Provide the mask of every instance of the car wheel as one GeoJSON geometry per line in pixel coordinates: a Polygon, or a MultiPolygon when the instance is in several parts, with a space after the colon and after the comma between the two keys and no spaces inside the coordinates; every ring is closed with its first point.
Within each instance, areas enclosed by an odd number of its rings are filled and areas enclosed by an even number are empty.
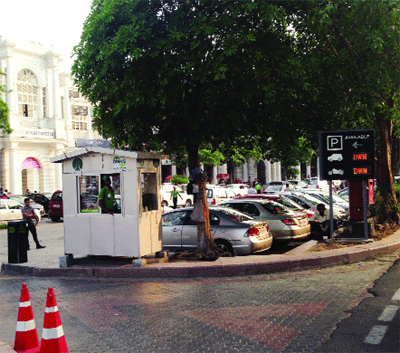
{"type": "Polygon", "coordinates": [[[191,207],[192,206],[192,202],[189,198],[187,201],[186,199],[185,206],[186,207],[191,207]]]}
{"type": "Polygon", "coordinates": [[[232,247],[230,243],[227,241],[219,239],[220,240],[215,240],[215,242],[218,247],[220,251],[224,252],[228,252],[233,256],[235,255],[232,247]]]}
{"type": "Polygon", "coordinates": [[[51,220],[54,222],[56,222],[60,220],[60,217],[54,216],[50,216],[51,220]]]}
{"type": "Polygon", "coordinates": [[[164,200],[163,200],[161,204],[163,207],[167,207],[168,206],[168,202],[164,200]]]}

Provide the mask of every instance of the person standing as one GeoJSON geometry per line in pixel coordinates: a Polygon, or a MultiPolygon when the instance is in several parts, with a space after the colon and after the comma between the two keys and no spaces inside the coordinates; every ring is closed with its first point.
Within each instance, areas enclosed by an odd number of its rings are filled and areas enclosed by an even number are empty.
{"type": "Polygon", "coordinates": [[[254,187],[253,183],[251,183],[250,187],[247,192],[248,195],[257,194],[257,192],[255,188],[254,187]]]}
{"type": "Polygon", "coordinates": [[[37,234],[36,227],[33,221],[33,219],[37,219],[37,215],[36,215],[34,210],[30,205],[30,198],[25,198],[24,201],[24,206],[22,209],[23,220],[26,221],[28,228],[26,234],[27,250],[30,250],[29,239],[28,240],[29,231],[30,231],[36,244],[36,249],[41,249],[46,247],[42,245],[41,245],[38,240],[37,234]]]}
{"type": "Polygon", "coordinates": [[[177,208],[178,196],[183,200],[182,196],[181,196],[179,191],[175,189],[177,188],[174,185],[172,192],[171,190],[171,195],[170,199],[174,200],[173,201],[173,208],[175,209],[177,208]]]}
{"type": "Polygon", "coordinates": [[[105,176],[106,177],[103,177],[104,182],[104,186],[100,191],[98,199],[99,203],[100,208],[101,206],[102,213],[109,214],[113,215],[117,210],[117,204],[115,198],[115,194],[113,189],[111,186],[111,181],[109,177],[105,176]]]}

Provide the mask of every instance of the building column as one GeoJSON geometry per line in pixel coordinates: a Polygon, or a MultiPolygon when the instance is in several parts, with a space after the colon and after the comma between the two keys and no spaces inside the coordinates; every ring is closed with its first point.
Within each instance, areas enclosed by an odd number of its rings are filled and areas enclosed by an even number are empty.
{"type": "Polygon", "coordinates": [[[37,96],[37,101],[38,113],[38,117],[39,119],[43,119],[44,118],[43,107],[43,89],[42,87],[38,87],[37,96]]]}
{"type": "Polygon", "coordinates": [[[298,167],[299,173],[300,174],[298,174],[296,179],[299,180],[301,180],[301,163],[299,163],[298,167]]]}
{"type": "MultiPolygon", "coordinates": [[[[54,118],[54,106],[53,101],[54,103],[53,80],[48,78],[47,82],[48,88],[47,86],[46,103],[46,117],[49,118],[54,118]]],[[[49,66],[47,69],[47,77],[51,77],[52,70],[49,66]]]]}
{"type": "Polygon", "coordinates": [[[244,164],[243,162],[242,169],[242,180],[245,184],[248,181],[249,175],[248,165],[247,160],[244,164]]]}
{"type": "Polygon", "coordinates": [[[279,162],[275,163],[277,164],[276,173],[277,171],[277,179],[275,179],[279,181],[282,180],[281,171],[281,163],[279,162]]]}
{"type": "Polygon", "coordinates": [[[306,166],[306,178],[312,177],[311,176],[311,165],[307,163],[306,166]]]}
{"type": "Polygon", "coordinates": [[[272,181],[271,176],[271,164],[268,160],[264,160],[266,168],[266,173],[265,171],[266,179],[266,184],[267,184],[272,181]]]}
{"type": "Polygon", "coordinates": [[[172,176],[176,175],[177,171],[176,165],[174,164],[172,164],[171,167],[171,174],[172,176]]]}
{"type": "Polygon", "coordinates": [[[15,99],[16,93],[13,86],[13,73],[12,56],[7,56],[6,61],[6,76],[7,96],[7,102],[10,113],[12,113],[16,112],[15,107],[16,109],[15,99]]]}
{"type": "Polygon", "coordinates": [[[217,165],[213,165],[213,173],[212,182],[213,184],[217,184],[218,182],[217,176],[218,172],[218,167],[217,165]]]}
{"type": "Polygon", "coordinates": [[[10,146],[9,154],[10,174],[10,187],[9,191],[10,191],[14,194],[22,194],[22,188],[20,180],[20,175],[21,171],[19,168],[18,157],[17,152],[18,144],[10,146]]]}
{"type": "Polygon", "coordinates": [[[53,99],[54,113],[54,117],[59,119],[62,117],[61,108],[61,104],[60,83],[58,70],[58,67],[54,66],[52,68],[52,72],[53,92],[53,99]]]}
{"type": "MultiPolygon", "coordinates": [[[[69,88],[67,84],[65,82],[64,89],[64,94],[65,110],[65,114],[66,128],[70,128],[72,127],[72,123],[71,110],[69,96],[69,88]]],[[[88,128],[89,130],[89,127],[88,128]]]]}

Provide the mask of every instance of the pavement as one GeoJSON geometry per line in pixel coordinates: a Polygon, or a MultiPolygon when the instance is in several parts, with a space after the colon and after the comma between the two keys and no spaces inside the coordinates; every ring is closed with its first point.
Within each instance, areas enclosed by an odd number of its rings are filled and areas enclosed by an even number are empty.
{"type": "MultiPolygon", "coordinates": [[[[308,251],[317,241],[309,241],[284,254],[262,254],[229,258],[221,258],[212,262],[188,261],[170,261],[166,258],[160,259],[151,259],[142,267],[133,267],[131,258],[123,258],[84,256],[75,258],[73,265],[67,268],[59,268],[59,257],[64,255],[62,223],[55,224],[49,223],[39,226],[39,238],[46,248],[38,250],[31,246],[27,262],[18,264],[8,263],[7,241],[0,242],[0,256],[1,270],[4,275],[17,275],[43,277],[40,281],[30,282],[32,300],[36,306],[38,301],[44,307],[45,289],[55,281],[67,281],[53,284],[62,294],[58,297],[60,304],[66,311],[71,305],[72,311],[71,318],[64,313],[63,322],[70,336],[76,338],[81,336],[82,341],[76,346],[83,347],[87,338],[81,331],[83,326],[78,328],[77,336],[73,336],[76,323],[81,321],[87,324],[87,333],[93,334],[96,330],[115,329],[121,335],[121,329],[126,323],[130,338],[133,324],[142,325],[137,316],[140,312],[132,313],[133,322],[128,321],[128,315],[112,312],[105,315],[106,311],[102,306],[98,313],[103,313],[105,317],[99,329],[97,320],[93,320],[93,312],[85,312],[86,306],[92,308],[93,304],[108,303],[108,296],[116,297],[118,293],[135,293],[128,297],[134,301],[143,300],[146,308],[154,300],[148,292],[146,280],[167,279],[187,279],[205,277],[211,278],[200,282],[178,282],[172,281],[160,282],[159,286],[151,287],[163,301],[170,297],[169,307],[174,297],[181,311],[191,319],[194,314],[197,321],[208,323],[209,309],[198,308],[196,303],[201,303],[198,297],[202,292],[198,288],[200,283],[204,286],[216,286],[220,282],[215,282],[212,277],[220,278],[227,277],[226,288],[225,299],[228,303],[226,308],[219,308],[223,313],[221,322],[212,322],[215,327],[221,327],[224,335],[230,332],[226,327],[225,310],[230,313],[233,300],[228,294],[233,295],[238,289],[232,290],[232,286],[242,286],[242,292],[238,290],[238,302],[243,306],[243,298],[248,298],[250,305],[261,304],[260,315],[267,317],[274,316],[271,321],[278,320],[270,311],[286,308],[279,300],[283,300],[284,294],[293,292],[294,288],[300,292],[308,293],[311,287],[314,291],[308,294],[315,301],[324,302],[327,308],[335,313],[331,318],[326,315],[310,316],[315,322],[315,328],[307,327],[304,337],[300,335],[295,339],[287,339],[282,346],[273,347],[277,352],[291,346],[293,351],[300,352],[299,348],[307,346],[302,340],[309,342],[308,331],[313,332],[312,337],[318,331],[318,327],[322,328],[319,339],[327,335],[327,328],[333,325],[317,320],[339,320],[342,313],[356,299],[346,292],[340,293],[341,288],[346,289],[356,285],[350,292],[359,293],[361,288],[371,281],[373,271],[383,271],[374,263],[368,264],[360,262],[378,255],[400,251],[400,230],[383,240],[332,250],[316,252],[308,251]],[[64,277],[74,277],[78,280],[88,281],[90,289],[84,296],[95,295],[90,306],[86,301],[76,311],[76,289],[71,291],[69,279],[64,277]],[[279,285],[270,288],[270,284],[263,284],[262,288],[280,292],[272,295],[259,296],[260,286],[264,276],[259,276],[252,278],[247,276],[273,274],[278,272],[287,272],[287,281],[279,276],[279,285]],[[113,282],[108,285],[101,278],[135,278],[145,280],[142,284],[135,282],[113,282]],[[360,272],[356,278],[336,265],[342,265],[355,263],[360,272]],[[322,271],[330,271],[330,266],[334,272],[328,276],[323,272],[299,272],[303,270],[326,268],[322,271]],[[315,280],[318,286],[310,285],[309,280],[315,275],[319,276],[315,280]],[[246,276],[248,277],[235,277],[243,281],[236,284],[231,282],[235,276],[246,276]],[[335,291],[329,284],[333,275],[335,279],[335,291]],[[337,285],[341,275],[347,278],[343,284],[337,285]],[[129,290],[115,290],[119,286],[128,286],[129,290]],[[362,275],[367,276],[361,286],[357,281],[363,279],[362,275]],[[189,290],[193,290],[195,298],[188,296],[189,290]],[[334,302],[341,307],[329,309],[334,302]],[[160,286],[165,286],[165,292],[159,293],[160,286]],[[121,321],[120,326],[116,325],[116,318],[121,321]],[[187,291],[182,291],[182,286],[188,286],[187,291]],[[77,321],[76,315],[83,316],[77,321]],[[339,301],[336,300],[338,296],[343,299],[339,301]],[[194,305],[193,312],[189,310],[194,305]],[[324,280],[329,282],[322,285],[324,280]],[[296,276],[294,282],[292,276],[296,276]],[[65,293],[61,290],[65,287],[65,293]],[[187,300],[182,304],[183,299],[187,300]]],[[[14,352],[10,346],[0,341],[0,352],[14,352]]],[[[153,314],[169,318],[169,314],[157,307],[153,314]]],[[[123,298],[113,301],[114,305],[126,305],[127,298],[124,294],[123,298]]],[[[15,297],[19,297],[20,284],[16,278],[15,297]]],[[[0,230],[0,239],[6,239],[7,234],[6,230],[0,230]]],[[[161,322],[159,316],[154,316],[150,323],[161,322]]],[[[168,329],[178,326],[180,331],[179,321],[174,321],[168,329]]],[[[287,320],[291,316],[280,314],[279,320],[287,320]]],[[[258,343],[268,344],[259,338],[250,337],[258,343]]],[[[15,319],[15,308],[9,315],[13,319],[15,319]]],[[[5,336],[8,343],[12,342],[13,337],[5,336]]],[[[8,287],[3,295],[10,296],[10,291],[8,287]]],[[[238,319],[236,315],[232,321],[232,328],[238,319]]],[[[204,331],[199,331],[196,337],[202,337],[204,331]]],[[[251,346],[247,351],[256,352],[255,348],[251,346]]],[[[238,344],[244,352],[242,339],[238,344]]],[[[150,340],[142,334],[144,343],[150,340]]],[[[299,304],[295,304],[293,311],[297,311],[299,304]]],[[[198,351],[197,342],[192,351],[198,351]]],[[[310,308],[315,308],[315,303],[309,304],[310,308]]],[[[302,299],[296,295],[296,303],[302,299]]],[[[148,314],[145,310],[146,315],[142,320],[148,319],[148,314]]],[[[204,295],[209,296],[208,291],[204,290],[204,295]]],[[[3,306],[4,310],[8,308],[10,304],[3,306]]],[[[75,340],[71,340],[69,344],[74,344],[75,340]]],[[[88,351],[75,349],[70,351],[88,351]]],[[[227,342],[232,343],[232,336],[227,342]]],[[[171,320],[179,320],[171,316],[171,320]]],[[[40,321],[37,327],[42,327],[40,321]]],[[[160,344],[159,339],[154,344],[160,344]]],[[[147,351],[157,351],[151,348],[147,351]]],[[[307,297],[304,301],[312,300],[307,297]]],[[[162,326],[166,325],[163,319],[162,326]]],[[[9,281],[11,286],[15,285],[9,281]]],[[[129,308],[133,307],[131,302],[129,308]]],[[[173,311],[177,310],[174,306],[173,311]]]]}
{"type": "MultiPolygon", "coordinates": [[[[320,251],[307,251],[317,243],[314,239],[304,243],[293,250],[282,254],[274,254],[256,255],[229,257],[222,257],[214,261],[194,261],[172,260],[165,257],[161,259],[151,258],[143,262],[143,267],[136,267],[132,265],[132,258],[126,258],[102,256],[75,256],[72,266],[60,268],[60,256],[64,255],[63,229],[62,224],[58,224],[57,228],[49,222],[45,225],[49,231],[40,231],[39,239],[47,248],[38,250],[33,247],[28,252],[28,261],[24,263],[8,263],[7,241],[0,244],[0,254],[1,272],[10,275],[26,275],[42,277],[87,277],[110,278],[138,278],[149,279],[215,277],[226,277],[255,275],[323,267],[346,264],[356,263],[375,255],[389,253],[400,248],[400,230],[383,240],[364,243],[332,250],[320,251]]],[[[5,233],[3,238],[6,238],[6,230],[0,230],[5,233]]]]}

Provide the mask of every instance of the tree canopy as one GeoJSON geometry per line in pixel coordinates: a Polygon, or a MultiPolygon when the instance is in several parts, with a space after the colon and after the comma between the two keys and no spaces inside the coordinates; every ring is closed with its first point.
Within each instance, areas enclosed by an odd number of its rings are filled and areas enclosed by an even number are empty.
{"type": "Polygon", "coordinates": [[[94,125],[103,136],[128,145],[133,149],[147,149],[179,154],[189,152],[189,168],[198,162],[199,147],[220,151],[227,159],[235,157],[239,151],[259,151],[269,157],[289,161],[296,155],[301,158],[308,154],[309,148],[316,150],[318,131],[372,128],[376,130],[379,144],[378,161],[378,181],[384,195],[394,195],[393,169],[399,159],[392,146],[399,133],[399,100],[400,50],[400,0],[346,0],[268,1],[234,0],[230,1],[172,0],[94,0],[91,12],[85,23],[80,43],[74,49],[77,58],[73,67],[76,82],[82,92],[95,106],[94,125]]]}
{"type": "Polygon", "coordinates": [[[83,93],[96,107],[94,125],[106,138],[110,137],[116,142],[124,143],[135,149],[141,148],[173,152],[183,147],[198,160],[197,153],[199,147],[210,145],[216,149],[222,144],[227,151],[233,146],[247,146],[250,151],[260,138],[260,127],[264,126],[269,103],[274,101],[280,92],[280,82],[292,75],[296,70],[290,60],[292,49],[292,39],[287,33],[284,10],[272,2],[234,1],[201,1],[195,0],[181,1],[121,0],[117,1],[95,0],[92,6],[92,11],[86,21],[80,43],[74,50],[77,57],[73,67],[76,82],[83,93]]]}

